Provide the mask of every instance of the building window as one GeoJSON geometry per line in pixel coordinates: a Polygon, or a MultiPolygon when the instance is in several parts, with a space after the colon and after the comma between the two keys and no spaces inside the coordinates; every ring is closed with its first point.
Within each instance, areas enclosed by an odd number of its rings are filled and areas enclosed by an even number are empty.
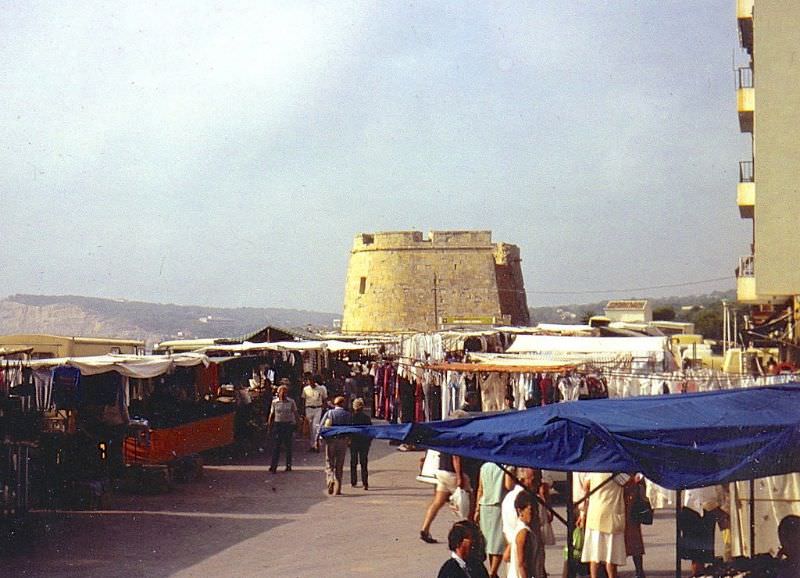
{"type": "Polygon", "coordinates": [[[366,289],[366,281],[367,281],[366,277],[361,277],[360,280],[359,294],[364,294],[366,289]]]}
{"type": "Polygon", "coordinates": [[[374,242],[374,235],[370,234],[362,234],[362,243],[366,245],[373,244],[374,242]]]}

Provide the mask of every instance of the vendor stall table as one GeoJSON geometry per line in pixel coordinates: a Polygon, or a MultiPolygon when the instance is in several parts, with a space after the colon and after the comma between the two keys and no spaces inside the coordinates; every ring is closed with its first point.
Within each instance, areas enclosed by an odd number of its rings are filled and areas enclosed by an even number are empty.
{"type": "Polygon", "coordinates": [[[166,428],[154,428],[150,430],[150,440],[149,446],[140,442],[134,437],[126,438],[124,446],[124,455],[126,464],[164,464],[185,456],[232,444],[234,440],[234,413],[230,412],[219,415],[166,428]]]}

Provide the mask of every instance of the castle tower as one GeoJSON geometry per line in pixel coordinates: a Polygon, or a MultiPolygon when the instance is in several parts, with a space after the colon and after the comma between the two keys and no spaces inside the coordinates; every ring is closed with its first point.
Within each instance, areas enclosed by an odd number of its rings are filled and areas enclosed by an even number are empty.
{"type": "Polygon", "coordinates": [[[492,244],[491,231],[433,231],[426,237],[419,231],[360,233],[355,238],[350,258],[346,281],[342,331],[354,333],[409,331],[433,331],[445,325],[480,324],[486,325],[501,324],[525,325],[530,321],[522,274],[519,247],[504,243],[492,244]]]}

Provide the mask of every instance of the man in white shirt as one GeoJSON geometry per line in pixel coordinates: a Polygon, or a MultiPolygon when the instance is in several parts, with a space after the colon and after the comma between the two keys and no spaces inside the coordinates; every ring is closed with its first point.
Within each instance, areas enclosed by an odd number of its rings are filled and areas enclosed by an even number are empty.
{"type": "Polygon", "coordinates": [[[302,391],[302,397],[305,407],[305,415],[309,425],[310,440],[309,451],[319,452],[319,429],[322,412],[328,397],[327,388],[314,380],[308,374],[305,378],[306,384],[302,391]]]}

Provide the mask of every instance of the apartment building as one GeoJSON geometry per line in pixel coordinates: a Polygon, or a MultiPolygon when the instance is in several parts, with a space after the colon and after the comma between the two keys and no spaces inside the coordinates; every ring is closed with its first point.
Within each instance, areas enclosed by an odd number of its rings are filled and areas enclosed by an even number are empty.
{"type": "Polygon", "coordinates": [[[740,303],[761,306],[762,310],[772,310],[776,315],[794,306],[800,287],[800,260],[797,253],[800,248],[800,120],[800,46],[797,35],[800,28],[800,3],[795,0],[737,0],[737,20],[742,47],[749,57],[749,65],[737,69],[737,106],[741,131],[750,134],[752,139],[752,157],[740,161],[737,202],[742,218],[753,220],[751,254],[741,257],[737,270],[737,299],[740,303]]]}

